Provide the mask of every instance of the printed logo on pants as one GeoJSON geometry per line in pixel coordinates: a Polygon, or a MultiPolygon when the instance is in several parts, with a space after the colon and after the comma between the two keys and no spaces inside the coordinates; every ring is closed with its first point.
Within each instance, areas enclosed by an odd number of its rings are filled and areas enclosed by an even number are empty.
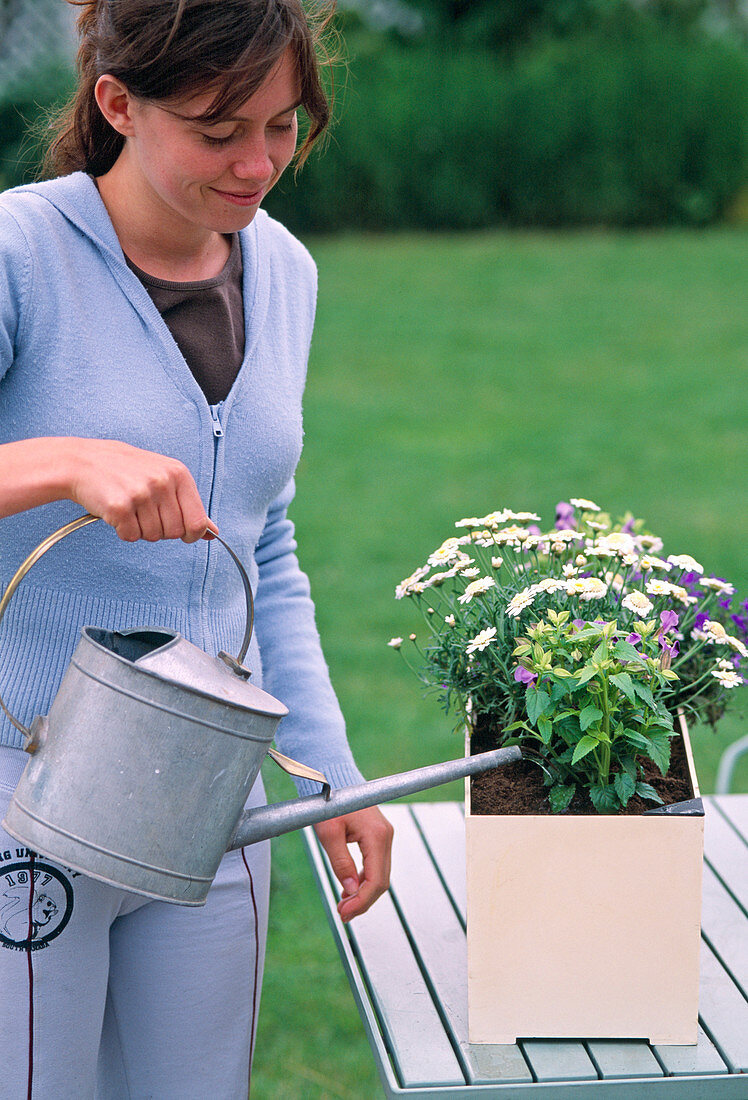
{"type": "MultiPolygon", "coordinates": [[[[19,950],[35,950],[44,948],[64,930],[73,911],[73,888],[65,874],[58,868],[34,858],[27,858],[17,862],[0,864],[0,945],[5,948],[19,950]]],[[[18,854],[24,853],[24,849],[18,849],[18,854]]]]}

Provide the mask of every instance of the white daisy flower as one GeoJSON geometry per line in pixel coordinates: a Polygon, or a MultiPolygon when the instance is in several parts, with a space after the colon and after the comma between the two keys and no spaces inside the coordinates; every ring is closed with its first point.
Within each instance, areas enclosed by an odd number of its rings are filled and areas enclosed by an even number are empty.
{"type": "Polygon", "coordinates": [[[591,577],[583,579],[584,589],[580,594],[581,599],[587,601],[604,598],[607,593],[608,589],[605,583],[598,578],[591,577]]]}
{"type": "Polygon", "coordinates": [[[703,629],[706,635],[707,639],[715,644],[729,644],[726,630],[719,622],[706,620],[703,625],[703,629]]]}
{"type": "Polygon", "coordinates": [[[641,591],[630,591],[621,601],[621,606],[640,616],[647,616],[652,610],[654,605],[641,591]]]}
{"type": "Polygon", "coordinates": [[[397,587],[395,591],[395,598],[400,599],[409,595],[423,591],[424,586],[420,583],[429,571],[428,566],[421,566],[412,575],[404,579],[397,587]]]}
{"type": "Polygon", "coordinates": [[[536,592],[554,593],[558,591],[566,588],[566,581],[561,578],[547,577],[534,586],[536,592]]]}
{"type": "Polygon", "coordinates": [[[453,614],[449,614],[444,619],[445,623],[450,626],[455,626],[455,617],[453,614]]]}
{"type": "Polygon", "coordinates": [[[715,577],[707,578],[702,577],[698,583],[703,587],[720,593],[726,595],[733,595],[735,591],[734,586],[715,577]]]}
{"type": "Polygon", "coordinates": [[[518,617],[523,610],[534,602],[534,588],[531,587],[523,590],[512,598],[506,608],[506,613],[511,617],[518,617]]]}
{"type": "Polygon", "coordinates": [[[570,504],[574,507],[586,511],[598,512],[602,510],[598,505],[591,501],[584,498],[570,498],[570,504]]]}
{"type": "Polygon", "coordinates": [[[648,594],[656,596],[670,595],[672,587],[669,582],[654,578],[647,581],[645,587],[648,594]]]}
{"type": "Polygon", "coordinates": [[[654,535],[641,534],[636,537],[638,545],[643,549],[655,554],[660,553],[664,546],[663,540],[659,537],[654,535]]]}
{"type": "Polygon", "coordinates": [[[587,526],[595,530],[604,531],[609,530],[609,524],[604,522],[591,520],[587,520],[587,526]]]}
{"type": "Polygon", "coordinates": [[[742,641],[733,636],[727,635],[726,638],[727,644],[744,658],[748,658],[748,649],[742,641]]]}
{"type": "Polygon", "coordinates": [[[729,689],[738,687],[742,685],[743,681],[742,677],[734,671],[729,671],[719,668],[711,671],[711,675],[717,679],[723,687],[729,689]]]}
{"type": "Polygon", "coordinates": [[[588,559],[582,554],[578,554],[575,559],[574,564],[578,567],[583,567],[588,564],[588,559]]]}
{"type": "Polygon", "coordinates": [[[665,571],[669,571],[673,568],[671,563],[654,555],[646,554],[640,558],[640,566],[643,571],[652,571],[656,569],[660,569],[665,571]]]}
{"type": "Polygon", "coordinates": [[[460,603],[469,603],[475,595],[480,595],[496,585],[495,579],[488,577],[483,577],[470,583],[466,588],[464,593],[457,598],[460,603]]]}
{"type": "Polygon", "coordinates": [[[445,580],[454,575],[455,574],[451,571],[443,571],[434,573],[430,578],[423,582],[423,588],[435,587],[439,587],[445,580]]]}
{"type": "Polygon", "coordinates": [[[503,563],[503,559],[497,556],[491,557],[491,562],[492,568],[496,569],[500,569],[503,563]]]}
{"type": "Polygon", "coordinates": [[[470,641],[465,650],[466,654],[471,654],[475,652],[484,650],[489,645],[496,635],[497,631],[497,627],[491,627],[483,630],[470,641]]]}
{"type": "Polygon", "coordinates": [[[505,509],[504,516],[504,521],[509,520],[517,521],[523,523],[536,521],[539,522],[541,518],[539,515],[531,512],[513,512],[505,509]]]}
{"type": "Polygon", "coordinates": [[[477,528],[485,526],[482,520],[476,517],[468,517],[460,520],[455,523],[455,527],[460,528],[464,527],[471,528],[477,528]]]}
{"type": "Polygon", "coordinates": [[[667,560],[674,566],[684,571],[695,572],[700,574],[704,571],[702,565],[689,555],[669,555],[667,560]]]}
{"type": "Polygon", "coordinates": [[[545,538],[558,542],[572,542],[580,538],[579,532],[572,529],[559,529],[548,533],[545,538]]]}
{"type": "MultiPolygon", "coordinates": [[[[573,564],[569,563],[563,564],[562,570],[564,577],[568,579],[576,575],[577,570],[573,564]]],[[[587,559],[583,559],[584,563],[586,564],[587,559]]]]}
{"type": "Polygon", "coordinates": [[[452,537],[446,540],[437,550],[432,553],[428,559],[429,566],[434,566],[451,563],[457,555],[459,543],[457,538],[452,537]]]}
{"type": "Polygon", "coordinates": [[[501,544],[517,542],[529,536],[529,532],[525,528],[515,524],[498,530],[494,536],[494,540],[497,544],[501,544]]]}
{"type": "Polygon", "coordinates": [[[393,637],[387,644],[391,647],[395,649],[399,649],[402,645],[403,641],[403,637],[393,637]]]}
{"type": "Polygon", "coordinates": [[[480,575],[480,569],[477,567],[473,567],[460,570],[462,577],[467,578],[471,578],[476,577],[480,575]]]}
{"type": "Polygon", "coordinates": [[[617,591],[622,591],[624,584],[624,579],[620,573],[613,574],[612,572],[606,572],[605,577],[605,581],[608,586],[613,588],[617,591]]]}

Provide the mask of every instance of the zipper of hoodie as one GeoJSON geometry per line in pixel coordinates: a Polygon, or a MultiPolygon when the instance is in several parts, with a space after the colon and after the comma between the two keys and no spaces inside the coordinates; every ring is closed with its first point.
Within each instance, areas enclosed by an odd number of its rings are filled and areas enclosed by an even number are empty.
{"type": "Polygon", "coordinates": [[[221,420],[221,414],[224,404],[222,401],[214,405],[209,405],[209,411],[212,425],[213,441],[213,466],[211,474],[210,489],[207,510],[209,515],[213,519],[212,512],[216,482],[216,477],[219,453],[225,433],[221,420]]]}
{"type": "MultiPolygon", "coordinates": [[[[221,414],[224,402],[220,402],[214,405],[209,405],[213,438],[213,464],[211,473],[209,497],[207,504],[208,515],[213,518],[214,495],[216,484],[216,478],[219,453],[225,434],[221,419],[221,414]]],[[[213,546],[213,540],[208,540],[205,570],[203,585],[203,593],[208,582],[213,557],[216,551],[213,546]]],[[[202,606],[203,629],[207,630],[206,608],[203,595],[202,606]]]]}

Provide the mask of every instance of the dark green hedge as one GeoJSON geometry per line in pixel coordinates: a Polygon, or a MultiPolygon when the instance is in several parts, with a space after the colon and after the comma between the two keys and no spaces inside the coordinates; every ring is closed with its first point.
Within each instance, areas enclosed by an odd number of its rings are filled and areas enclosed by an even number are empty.
{"type": "Polygon", "coordinates": [[[746,181],[748,112],[748,62],[743,54],[720,43],[667,35],[661,29],[615,42],[593,36],[543,44],[508,65],[483,52],[442,52],[433,47],[395,47],[352,59],[340,120],[322,157],[314,156],[301,173],[296,187],[288,176],[268,201],[268,208],[296,230],[393,227],[463,228],[496,225],[617,225],[704,224],[718,219],[746,181]]]}
{"type": "MultiPolygon", "coordinates": [[[[596,31],[538,44],[509,61],[489,52],[429,42],[411,45],[371,35],[350,62],[345,87],[339,91],[336,112],[340,117],[322,154],[314,152],[295,183],[290,171],[267,200],[267,208],[297,232],[353,228],[474,228],[497,225],[528,226],[705,224],[718,220],[746,183],[748,116],[748,62],[745,53],[719,42],[645,24],[619,38],[596,31]]],[[[38,143],[24,136],[27,125],[70,88],[70,74],[53,71],[27,91],[0,103],[0,185],[6,187],[37,174],[38,143]]]]}

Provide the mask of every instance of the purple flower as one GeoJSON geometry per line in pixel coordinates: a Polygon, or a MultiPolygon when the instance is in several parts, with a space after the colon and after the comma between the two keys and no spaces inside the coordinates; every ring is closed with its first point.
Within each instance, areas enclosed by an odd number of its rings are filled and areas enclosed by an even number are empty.
{"type": "Polygon", "coordinates": [[[641,640],[641,635],[635,632],[631,632],[625,639],[629,644],[634,645],[638,644],[641,640]]]}
{"type": "Polygon", "coordinates": [[[587,625],[585,620],[577,619],[572,620],[572,624],[577,630],[581,630],[587,625]]]}
{"type": "Polygon", "coordinates": [[[672,644],[669,644],[661,635],[659,638],[659,644],[664,654],[669,654],[671,659],[675,658],[678,654],[679,650],[679,645],[677,640],[674,640],[672,644]]]}
{"type": "Polygon", "coordinates": [[[576,529],[576,524],[574,518],[574,508],[568,502],[559,502],[556,507],[555,527],[557,530],[572,529],[576,529]]]}
{"type": "Polygon", "coordinates": [[[621,529],[622,533],[632,534],[634,530],[635,520],[633,517],[625,523],[621,529]]]}
{"type": "Polygon", "coordinates": [[[514,676],[516,682],[528,684],[534,684],[537,678],[536,674],[520,666],[515,669],[514,676]]]}
{"type": "Polygon", "coordinates": [[[699,612],[695,617],[693,629],[699,630],[703,630],[704,624],[709,620],[709,616],[705,613],[699,612]]]}
{"type": "Polygon", "coordinates": [[[664,633],[673,629],[678,625],[679,619],[678,614],[670,610],[666,610],[660,613],[661,627],[657,635],[661,637],[664,633]]]}
{"type": "Polygon", "coordinates": [[[530,534],[536,536],[540,536],[542,533],[540,528],[535,524],[531,524],[527,529],[530,534]]]}

